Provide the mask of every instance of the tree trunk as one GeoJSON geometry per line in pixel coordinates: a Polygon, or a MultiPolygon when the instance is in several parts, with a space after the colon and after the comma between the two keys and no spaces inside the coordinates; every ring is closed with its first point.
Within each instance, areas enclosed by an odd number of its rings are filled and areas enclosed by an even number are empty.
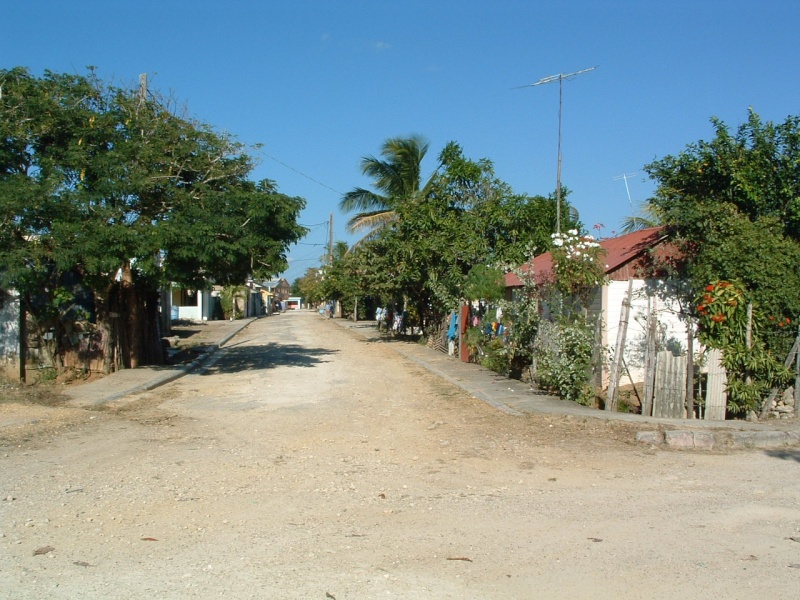
{"type": "Polygon", "coordinates": [[[27,312],[23,301],[22,294],[18,294],[19,318],[19,343],[18,347],[19,353],[19,378],[22,383],[26,382],[26,371],[28,347],[27,312]]]}
{"type": "Polygon", "coordinates": [[[114,285],[113,282],[102,289],[93,288],[93,296],[95,307],[95,314],[96,324],[100,334],[101,347],[103,352],[103,373],[107,375],[114,371],[115,363],[115,351],[116,342],[110,320],[110,309],[109,304],[114,285]]]}
{"type": "Polygon", "coordinates": [[[140,363],[140,324],[141,320],[140,309],[137,295],[137,291],[133,281],[133,275],[129,261],[127,262],[122,269],[122,278],[121,280],[123,305],[126,310],[126,317],[123,321],[126,337],[128,341],[127,348],[127,354],[125,364],[131,368],[137,368],[140,363]]]}

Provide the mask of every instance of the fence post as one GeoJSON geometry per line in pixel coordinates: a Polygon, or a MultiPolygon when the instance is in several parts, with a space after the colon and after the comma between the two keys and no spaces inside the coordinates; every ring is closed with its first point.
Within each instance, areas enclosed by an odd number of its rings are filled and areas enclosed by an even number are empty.
{"type": "Polygon", "coordinates": [[[626,296],[622,302],[620,321],[618,326],[617,339],[610,375],[610,379],[605,407],[607,411],[617,411],[617,395],[619,378],[620,378],[629,317],[633,282],[629,278],[628,285],[628,291],[626,296]]]}

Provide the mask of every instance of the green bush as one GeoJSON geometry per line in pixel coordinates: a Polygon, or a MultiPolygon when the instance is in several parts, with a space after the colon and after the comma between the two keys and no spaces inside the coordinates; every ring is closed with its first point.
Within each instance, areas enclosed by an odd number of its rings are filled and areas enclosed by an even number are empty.
{"type": "Polygon", "coordinates": [[[542,328],[534,346],[535,380],[540,387],[557,393],[561,398],[587,405],[593,404],[594,397],[588,383],[591,370],[594,336],[594,327],[583,314],[573,314],[562,318],[542,328]]]}

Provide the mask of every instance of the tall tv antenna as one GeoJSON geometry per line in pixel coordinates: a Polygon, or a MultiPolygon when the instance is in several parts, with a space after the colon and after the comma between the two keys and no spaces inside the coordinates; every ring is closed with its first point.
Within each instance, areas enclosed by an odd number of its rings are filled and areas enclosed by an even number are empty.
{"type": "Polygon", "coordinates": [[[630,193],[628,183],[628,179],[636,176],[638,174],[634,172],[635,173],[629,173],[620,175],[613,178],[613,180],[624,180],[626,190],[629,203],[631,210],[631,215],[633,215],[633,207],[630,193]]]}
{"type": "Polygon", "coordinates": [[[563,81],[572,79],[581,74],[589,72],[598,67],[594,66],[589,68],[566,74],[561,73],[545,77],[534,83],[517,87],[517,89],[542,85],[555,82],[559,82],[559,100],[558,123],[558,151],[556,201],[556,232],[560,234],[561,228],[561,171],[562,161],[561,142],[562,120],[563,88],[563,81]]]}

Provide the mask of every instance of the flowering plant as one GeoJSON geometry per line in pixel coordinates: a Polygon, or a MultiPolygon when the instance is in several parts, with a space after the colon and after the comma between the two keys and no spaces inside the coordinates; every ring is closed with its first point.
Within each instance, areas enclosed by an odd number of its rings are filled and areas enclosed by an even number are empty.
{"type": "Polygon", "coordinates": [[[577,297],[583,306],[587,305],[592,290],[605,282],[605,274],[606,266],[604,262],[605,251],[592,235],[581,235],[575,228],[563,233],[555,233],[551,235],[554,247],[551,253],[553,260],[553,270],[556,288],[565,295],[577,297]]]}
{"type": "Polygon", "coordinates": [[[747,327],[747,302],[743,286],[736,282],[717,280],[707,285],[696,297],[696,307],[700,322],[700,335],[703,342],[710,346],[722,348],[735,343],[744,343],[747,327]]]}

